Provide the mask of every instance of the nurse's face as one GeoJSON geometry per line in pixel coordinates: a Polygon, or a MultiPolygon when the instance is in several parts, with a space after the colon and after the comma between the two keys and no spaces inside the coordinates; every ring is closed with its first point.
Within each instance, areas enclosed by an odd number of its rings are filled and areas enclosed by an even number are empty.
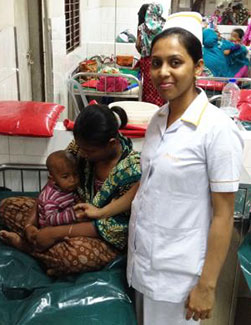
{"type": "Polygon", "coordinates": [[[163,99],[171,103],[172,101],[185,99],[185,97],[193,96],[195,88],[195,77],[197,70],[195,65],[191,57],[186,50],[186,49],[180,42],[176,35],[172,35],[158,40],[154,45],[152,50],[151,69],[151,75],[152,81],[163,99]]]}

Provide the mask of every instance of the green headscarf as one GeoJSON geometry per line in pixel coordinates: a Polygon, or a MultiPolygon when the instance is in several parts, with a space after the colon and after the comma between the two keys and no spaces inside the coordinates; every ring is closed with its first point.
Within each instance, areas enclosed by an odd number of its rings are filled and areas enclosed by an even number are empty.
{"type": "Polygon", "coordinates": [[[142,57],[146,57],[150,55],[151,43],[154,37],[162,31],[166,20],[162,17],[163,12],[163,8],[161,4],[157,4],[153,3],[148,6],[148,7],[146,11],[145,20],[142,24],[138,26],[138,30],[140,38],[140,42],[141,54],[142,57]]]}

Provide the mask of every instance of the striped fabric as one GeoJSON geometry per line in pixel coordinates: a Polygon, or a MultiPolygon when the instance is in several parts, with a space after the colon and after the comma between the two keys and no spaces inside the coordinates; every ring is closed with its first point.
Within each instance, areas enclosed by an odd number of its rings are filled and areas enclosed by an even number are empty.
{"type": "Polygon", "coordinates": [[[75,213],[72,207],[78,202],[78,198],[77,194],[73,193],[67,193],[60,190],[59,188],[48,182],[41,192],[38,199],[38,205],[39,225],[40,227],[61,225],[64,224],[69,224],[73,223],[76,219],[75,213]]]}

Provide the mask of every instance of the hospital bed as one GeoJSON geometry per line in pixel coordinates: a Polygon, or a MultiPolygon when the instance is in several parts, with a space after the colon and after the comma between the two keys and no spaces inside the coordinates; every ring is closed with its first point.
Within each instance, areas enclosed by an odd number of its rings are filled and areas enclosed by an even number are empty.
{"type": "Polygon", "coordinates": [[[120,98],[128,100],[135,100],[142,101],[142,82],[139,75],[139,71],[131,69],[127,67],[119,67],[119,72],[115,74],[109,74],[101,72],[82,72],[74,71],[69,77],[67,81],[68,92],[73,100],[74,106],[75,115],[77,115],[81,109],[83,107],[87,106],[90,98],[94,98],[99,101],[103,98],[120,98]],[[99,88],[101,80],[102,82],[102,87],[99,88]],[[125,82],[127,83],[126,87],[123,83],[125,82]]]}
{"type": "MultiPolygon", "coordinates": [[[[136,325],[136,321],[133,303],[133,292],[128,289],[125,276],[126,260],[125,255],[118,258],[100,271],[83,273],[78,275],[71,275],[58,278],[51,278],[46,275],[41,266],[35,259],[23,253],[0,242],[0,324],[7,325],[39,325],[43,324],[50,325],[67,325],[71,324],[78,325],[136,325]]],[[[1,164],[0,169],[0,200],[7,197],[23,195],[37,197],[38,193],[45,183],[47,178],[47,173],[45,165],[37,165],[1,164]],[[33,191],[29,192],[31,187],[33,191]]]]}
{"type": "MultiPolygon", "coordinates": [[[[219,77],[213,77],[199,76],[201,77],[197,77],[196,84],[203,89],[204,89],[210,101],[219,107],[220,105],[221,94],[224,87],[229,80],[231,78],[219,77]]],[[[251,78],[235,78],[238,85],[240,89],[251,89],[251,78]]]]}

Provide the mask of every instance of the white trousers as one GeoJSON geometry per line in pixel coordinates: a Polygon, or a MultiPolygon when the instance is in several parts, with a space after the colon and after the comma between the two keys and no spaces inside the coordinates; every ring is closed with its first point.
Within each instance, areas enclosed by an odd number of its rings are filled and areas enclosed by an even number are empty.
{"type": "Polygon", "coordinates": [[[137,292],[136,295],[136,308],[138,325],[195,325],[199,325],[200,323],[199,321],[189,320],[189,321],[185,319],[186,310],[184,306],[185,302],[179,303],[174,303],[162,301],[156,301],[149,298],[137,292]]]}

